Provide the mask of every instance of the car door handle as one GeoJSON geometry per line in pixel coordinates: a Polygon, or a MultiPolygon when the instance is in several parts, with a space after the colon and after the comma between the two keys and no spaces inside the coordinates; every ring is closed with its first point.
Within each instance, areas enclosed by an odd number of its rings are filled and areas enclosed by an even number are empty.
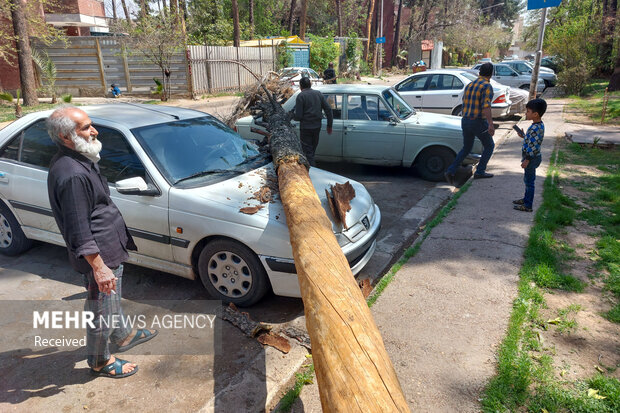
{"type": "Polygon", "coordinates": [[[8,174],[4,172],[0,172],[0,182],[3,182],[7,183],[9,182],[9,178],[8,174]]]}
{"type": "Polygon", "coordinates": [[[459,96],[457,95],[452,95],[453,98],[457,98],[459,96]]]}
{"type": "Polygon", "coordinates": [[[357,127],[354,125],[349,125],[345,126],[345,129],[354,129],[357,127]]]}
{"type": "Polygon", "coordinates": [[[418,98],[422,98],[422,96],[420,95],[418,95],[414,97],[418,98]]]}

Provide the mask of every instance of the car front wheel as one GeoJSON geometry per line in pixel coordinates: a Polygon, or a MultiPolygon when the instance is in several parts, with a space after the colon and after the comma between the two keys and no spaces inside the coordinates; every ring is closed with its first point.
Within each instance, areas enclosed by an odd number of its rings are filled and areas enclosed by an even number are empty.
{"type": "Polygon", "coordinates": [[[207,244],[199,256],[198,265],[200,279],[211,296],[222,301],[240,306],[249,306],[254,304],[262,298],[268,290],[270,286],[265,270],[257,256],[246,246],[231,240],[216,240],[207,244]]]}
{"type": "Polygon", "coordinates": [[[454,161],[455,157],[451,150],[443,147],[431,147],[424,150],[418,157],[414,166],[419,175],[424,179],[437,182],[444,180],[444,173],[450,164],[454,161]]]}
{"type": "Polygon", "coordinates": [[[0,229],[0,253],[9,256],[15,256],[27,250],[32,246],[33,242],[26,237],[15,217],[8,207],[7,207],[0,202],[0,229]]]}
{"type": "Polygon", "coordinates": [[[452,114],[453,116],[457,116],[462,117],[462,106],[460,105],[453,110],[452,114]]]}

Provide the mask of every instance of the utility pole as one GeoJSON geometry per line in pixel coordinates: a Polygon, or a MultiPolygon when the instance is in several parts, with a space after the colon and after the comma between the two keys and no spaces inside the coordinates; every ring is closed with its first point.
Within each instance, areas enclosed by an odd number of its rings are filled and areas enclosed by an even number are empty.
{"type": "Polygon", "coordinates": [[[529,100],[533,100],[536,96],[536,92],[538,81],[539,72],[541,61],[542,55],[542,51],[545,28],[546,26],[547,8],[543,8],[540,29],[538,40],[534,67],[532,73],[531,82],[530,80],[529,100]]]}
{"type": "MultiPolygon", "coordinates": [[[[379,76],[381,77],[382,73],[383,59],[383,43],[380,43],[379,58],[378,56],[379,66],[379,76]]],[[[383,37],[383,28],[384,24],[383,19],[383,6],[384,8],[383,0],[381,0],[380,19],[380,36],[378,37],[383,37]]]]}

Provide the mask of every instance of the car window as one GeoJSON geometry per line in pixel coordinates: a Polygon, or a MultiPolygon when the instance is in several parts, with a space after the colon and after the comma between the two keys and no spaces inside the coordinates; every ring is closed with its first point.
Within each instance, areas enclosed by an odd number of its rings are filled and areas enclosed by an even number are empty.
{"type": "Polygon", "coordinates": [[[342,113],[343,95],[339,94],[324,94],[325,98],[332,109],[333,117],[335,119],[342,119],[342,113]]]}
{"type": "Polygon", "coordinates": [[[464,85],[463,84],[460,79],[459,80],[456,76],[450,75],[442,75],[441,84],[441,89],[449,90],[456,89],[462,89],[464,85]]]}
{"type": "Polygon", "coordinates": [[[468,72],[461,72],[461,75],[471,81],[475,81],[476,80],[478,76],[475,75],[475,74],[468,72]]]}
{"type": "Polygon", "coordinates": [[[512,73],[514,73],[509,67],[505,66],[496,66],[495,69],[496,69],[495,72],[497,76],[512,76],[512,73]]]}
{"type": "Polygon", "coordinates": [[[383,97],[387,103],[397,115],[400,119],[404,119],[411,115],[415,112],[402,97],[399,93],[392,89],[388,89],[382,92],[383,97]]]}
{"type": "Polygon", "coordinates": [[[0,151],[0,158],[8,159],[13,160],[18,160],[18,156],[19,148],[21,141],[21,132],[16,136],[6,145],[0,151]]]}
{"type": "Polygon", "coordinates": [[[348,95],[347,102],[347,116],[349,120],[372,120],[368,111],[368,97],[365,95],[348,95]]]}
{"type": "Polygon", "coordinates": [[[397,90],[401,92],[415,91],[419,91],[423,90],[428,77],[426,74],[422,76],[415,76],[410,78],[406,80],[397,87],[397,90]]]}
{"type": "Polygon", "coordinates": [[[115,183],[121,180],[133,177],[141,177],[147,181],[146,172],[142,163],[131,147],[122,133],[113,129],[97,125],[95,127],[99,133],[98,138],[102,144],[101,158],[98,164],[102,175],[105,176],[109,183],[115,183]]]}
{"type": "Polygon", "coordinates": [[[51,139],[46,129],[45,120],[40,120],[24,130],[23,133],[20,161],[26,163],[44,168],[48,168],[53,157],[57,153],[58,147],[51,139]]]}
{"type": "Polygon", "coordinates": [[[318,75],[314,70],[310,69],[308,71],[311,77],[311,78],[315,79],[319,79],[319,76],[318,75]]]}
{"type": "Polygon", "coordinates": [[[432,75],[429,84],[428,82],[427,90],[436,90],[440,88],[440,81],[441,75],[435,74],[436,75],[432,75]]]}
{"type": "Polygon", "coordinates": [[[521,73],[525,73],[529,72],[530,68],[525,64],[523,63],[519,63],[517,64],[516,65],[516,70],[521,73]]]}

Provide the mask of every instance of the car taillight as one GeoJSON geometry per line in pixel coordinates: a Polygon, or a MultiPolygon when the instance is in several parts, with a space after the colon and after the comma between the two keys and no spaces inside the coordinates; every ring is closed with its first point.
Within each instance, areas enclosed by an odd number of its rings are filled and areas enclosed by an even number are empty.
{"type": "Polygon", "coordinates": [[[493,101],[494,104],[499,103],[506,103],[506,96],[507,95],[503,94],[498,97],[498,98],[493,101]]]}
{"type": "Polygon", "coordinates": [[[233,129],[235,132],[238,132],[237,126],[235,125],[234,124],[233,129]]]}

